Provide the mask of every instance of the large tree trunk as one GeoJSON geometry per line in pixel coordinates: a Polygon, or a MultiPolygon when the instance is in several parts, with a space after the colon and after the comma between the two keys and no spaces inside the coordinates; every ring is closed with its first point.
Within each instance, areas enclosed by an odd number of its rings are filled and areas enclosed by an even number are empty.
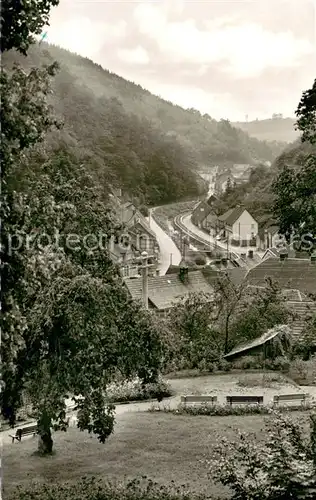
{"type": "Polygon", "coordinates": [[[47,432],[43,432],[39,435],[38,444],[38,452],[43,455],[46,454],[51,454],[53,449],[53,441],[51,435],[51,431],[50,428],[47,432]]]}
{"type": "Polygon", "coordinates": [[[38,430],[39,435],[38,444],[38,452],[43,455],[47,454],[51,454],[53,449],[53,441],[51,431],[51,420],[49,416],[43,414],[38,424],[38,430]]]}

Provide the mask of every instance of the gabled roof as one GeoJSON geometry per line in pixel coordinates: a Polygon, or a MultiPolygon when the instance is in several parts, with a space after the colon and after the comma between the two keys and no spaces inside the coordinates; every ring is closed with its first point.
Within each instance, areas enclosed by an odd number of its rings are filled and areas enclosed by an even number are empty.
{"type": "Polygon", "coordinates": [[[261,261],[256,267],[249,270],[246,276],[246,280],[251,284],[256,285],[264,285],[266,277],[269,277],[278,282],[281,288],[288,288],[297,289],[306,294],[316,293],[316,264],[311,263],[310,259],[288,258],[282,261],[278,258],[272,257],[261,261]]]}
{"type": "MultiPolygon", "coordinates": [[[[187,283],[183,283],[180,279],[178,274],[170,274],[163,276],[148,276],[148,300],[159,310],[165,310],[170,308],[190,293],[198,292],[213,293],[213,288],[206,281],[201,271],[193,271],[188,273],[188,279],[187,283]]],[[[131,295],[134,300],[142,300],[142,278],[136,278],[134,279],[126,279],[125,283],[131,295]]]]}
{"type": "Polygon", "coordinates": [[[262,260],[264,260],[270,257],[277,258],[280,256],[280,250],[274,247],[270,247],[272,248],[268,248],[264,253],[262,257],[262,260]]]}
{"type": "Polygon", "coordinates": [[[211,206],[204,200],[199,203],[199,204],[194,210],[192,214],[192,220],[193,220],[195,224],[201,223],[213,210],[211,206]]]}
{"type": "Polygon", "coordinates": [[[212,205],[215,201],[219,201],[218,200],[217,196],[214,193],[210,195],[206,202],[207,202],[208,205],[212,206],[212,205]]]}
{"type": "Polygon", "coordinates": [[[229,210],[217,218],[221,221],[225,223],[230,226],[234,224],[239,218],[246,209],[245,207],[241,205],[237,205],[237,206],[229,210]]]}
{"type": "Polygon", "coordinates": [[[148,222],[141,216],[139,218],[138,214],[137,214],[134,225],[133,227],[134,227],[138,224],[140,224],[145,231],[152,236],[153,239],[156,239],[156,235],[155,234],[150,227],[148,222]]]}

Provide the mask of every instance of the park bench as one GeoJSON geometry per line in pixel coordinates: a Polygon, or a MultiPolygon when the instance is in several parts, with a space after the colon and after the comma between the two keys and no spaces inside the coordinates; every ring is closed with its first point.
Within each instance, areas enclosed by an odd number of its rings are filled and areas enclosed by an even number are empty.
{"type": "Polygon", "coordinates": [[[10,437],[12,438],[12,442],[13,444],[15,439],[20,442],[21,442],[22,436],[31,435],[32,433],[34,437],[37,433],[37,424],[34,424],[29,426],[20,428],[16,430],[16,434],[14,435],[10,435],[10,437]]]}
{"type": "Polygon", "coordinates": [[[215,404],[217,401],[217,396],[205,395],[188,395],[184,396],[181,396],[181,404],[194,404],[198,403],[203,404],[215,404]]]}
{"type": "Polygon", "coordinates": [[[231,407],[233,404],[239,404],[237,405],[244,404],[263,404],[263,396],[256,396],[242,395],[238,395],[236,396],[227,396],[226,399],[227,405],[228,403],[231,407]]]}
{"type": "Polygon", "coordinates": [[[274,396],[273,401],[274,404],[276,405],[281,402],[295,402],[299,401],[302,404],[306,402],[306,400],[309,396],[309,394],[295,394],[285,395],[281,394],[283,395],[278,395],[274,396]]]}

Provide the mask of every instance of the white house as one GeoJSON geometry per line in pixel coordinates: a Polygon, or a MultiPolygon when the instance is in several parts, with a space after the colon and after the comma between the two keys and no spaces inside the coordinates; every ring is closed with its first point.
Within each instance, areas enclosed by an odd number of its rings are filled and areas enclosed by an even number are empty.
{"type": "Polygon", "coordinates": [[[219,224],[221,225],[223,236],[228,237],[232,244],[242,244],[246,246],[250,245],[251,243],[256,246],[258,231],[258,223],[250,213],[246,210],[244,206],[238,205],[234,208],[230,209],[225,213],[218,217],[219,224]]]}

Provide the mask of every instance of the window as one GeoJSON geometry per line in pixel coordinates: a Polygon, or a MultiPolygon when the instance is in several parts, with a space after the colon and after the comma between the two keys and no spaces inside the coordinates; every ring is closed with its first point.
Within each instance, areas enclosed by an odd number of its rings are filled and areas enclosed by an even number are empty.
{"type": "Polygon", "coordinates": [[[251,224],[251,232],[254,232],[255,230],[255,224],[251,224]]]}

